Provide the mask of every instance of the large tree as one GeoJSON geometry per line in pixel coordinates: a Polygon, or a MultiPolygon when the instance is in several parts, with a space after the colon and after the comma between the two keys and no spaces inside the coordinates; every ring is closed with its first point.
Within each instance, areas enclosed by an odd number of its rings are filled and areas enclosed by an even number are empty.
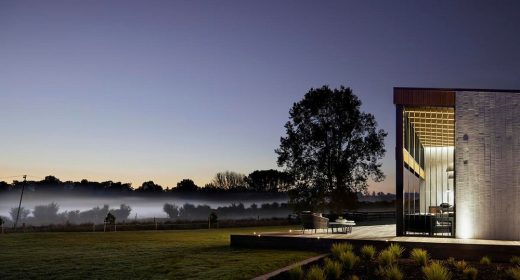
{"type": "Polygon", "coordinates": [[[290,120],[285,124],[286,136],[281,138],[280,147],[274,151],[278,154],[278,165],[285,168],[295,178],[295,187],[289,191],[290,202],[298,210],[323,210],[327,208],[338,213],[346,209],[352,208],[357,200],[357,193],[367,190],[368,180],[381,181],[384,177],[379,160],[385,155],[384,141],[387,133],[377,127],[377,123],[373,115],[360,111],[361,101],[350,89],[342,86],[338,89],[330,89],[327,85],[317,89],[312,89],[307,92],[302,100],[294,104],[290,111],[290,120]]]}

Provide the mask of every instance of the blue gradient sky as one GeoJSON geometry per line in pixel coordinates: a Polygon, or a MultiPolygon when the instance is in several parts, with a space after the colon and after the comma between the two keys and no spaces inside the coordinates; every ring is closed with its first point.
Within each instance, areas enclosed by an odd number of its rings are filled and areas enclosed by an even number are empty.
{"type": "Polygon", "coordinates": [[[274,149],[278,146],[291,104],[299,100],[309,88],[327,84],[335,88],[342,84],[351,87],[362,100],[364,110],[374,113],[381,127],[389,132],[384,168],[387,178],[386,182],[371,185],[371,190],[394,192],[394,125],[395,115],[392,100],[392,86],[403,86],[497,88],[520,88],[520,1],[456,1],[361,1],[355,2],[285,1],[11,1],[0,1],[0,177],[27,173],[36,176],[55,175],[63,180],[109,180],[131,182],[136,186],[149,179],[166,186],[173,186],[182,178],[193,178],[198,185],[206,184],[216,172],[226,170],[248,173],[256,169],[276,168],[274,149]]]}

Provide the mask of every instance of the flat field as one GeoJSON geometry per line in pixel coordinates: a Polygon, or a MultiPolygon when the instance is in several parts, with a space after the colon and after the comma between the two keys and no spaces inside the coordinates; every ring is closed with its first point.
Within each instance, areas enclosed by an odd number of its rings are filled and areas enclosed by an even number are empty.
{"type": "Polygon", "coordinates": [[[244,233],[288,230],[288,227],[263,227],[261,228],[243,228],[199,230],[151,231],[117,232],[47,233],[6,234],[0,236],[0,279],[206,279],[248,279],[318,254],[313,252],[268,250],[229,248],[229,237],[230,233],[244,233]]]}

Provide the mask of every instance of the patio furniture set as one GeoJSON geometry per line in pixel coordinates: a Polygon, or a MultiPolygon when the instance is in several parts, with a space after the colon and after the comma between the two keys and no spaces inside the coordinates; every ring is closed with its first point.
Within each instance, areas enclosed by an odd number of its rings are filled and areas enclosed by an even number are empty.
{"type": "Polygon", "coordinates": [[[329,222],[328,218],[324,217],[319,214],[307,212],[303,212],[301,214],[302,230],[304,235],[306,230],[314,230],[314,233],[316,233],[318,229],[325,229],[328,234],[329,228],[333,234],[335,231],[338,233],[343,233],[347,234],[352,232],[352,227],[357,224],[353,221],[342,219],[337,219],[333,222],[329,222]]]}

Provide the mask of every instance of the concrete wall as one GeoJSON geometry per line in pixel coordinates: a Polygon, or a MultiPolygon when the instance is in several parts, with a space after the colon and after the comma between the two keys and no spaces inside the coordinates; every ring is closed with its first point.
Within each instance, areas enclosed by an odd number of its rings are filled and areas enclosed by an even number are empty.
{"type": "Polygon", "coordinates": [[[462,91],[456,93],[456,108],[455,112],[456,128],[455,174],[456,190],[456,237],[463,238],[497,239],[502,240],[520,240],[520,93],[466,92],[462,91]]]}

